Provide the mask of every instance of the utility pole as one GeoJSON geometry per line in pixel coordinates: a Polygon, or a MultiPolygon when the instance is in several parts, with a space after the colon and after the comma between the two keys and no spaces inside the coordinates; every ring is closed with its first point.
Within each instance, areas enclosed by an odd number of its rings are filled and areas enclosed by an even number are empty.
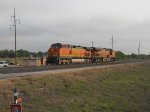
{"type": "Polygon", "coordinates": [[[14,15],[10,17],[13,17],[14,19],[14,24],[10,26],[14,26],[15,39],[15,65],[17,65],[17,58],[16,45],[16,22],[19,21],[20,24],[20,20],[19,20],[20,19],[16,20],[15,9],[14,7],[14,15]]]}
{"type": "Polygon", "coordinates": [[[112,40],[111,38],[112,42],[111,45],[112,43],[112,51],[114,46],[113,34],[112,36],[112,40]]]}
{"type": "Polygon", "coordinates": [[[93,46],[93,40],[92,42],[92,48],[93,46]]]}
{"type": "Polygon", "coordinates": [[[138,55],[140,55],[140,51],[141,45],[139,41],[138,51],[138,55]]]}

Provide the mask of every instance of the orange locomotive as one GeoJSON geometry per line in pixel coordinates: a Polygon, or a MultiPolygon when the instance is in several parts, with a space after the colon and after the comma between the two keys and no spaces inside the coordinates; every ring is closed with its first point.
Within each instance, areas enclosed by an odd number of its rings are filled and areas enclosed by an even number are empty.
{"type": "Polygon", "coordinates": [[[78,63],[82,63],[80,62],[89,63],[98,63],[104,61],[115,61],[115,51],[111,50],[113,49],[100,48],[90,47],[85,47],[72,45],[57,43],[53,43],[55,44],[52,44],[48,51],[47,64],[61,64],[78,63]]]}

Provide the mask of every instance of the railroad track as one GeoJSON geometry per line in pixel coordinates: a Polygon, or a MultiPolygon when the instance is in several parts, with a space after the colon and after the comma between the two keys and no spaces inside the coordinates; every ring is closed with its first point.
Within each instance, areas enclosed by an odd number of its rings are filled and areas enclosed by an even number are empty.
{"type": "Polygon", "coordinates": [[[86,69],[92,69],[93,67],[96,68],[103,68],[113,66],[120,66],[126,64],[131,64],[145,62],[150,62],[150,60],[138,60],[136,61],[120,61],[120,62],[118,61],[114,63],[107,63],[95,64],[97,63],[89,64],[78,64],[62,65],[54,65],[48,66],[34,67],[36,66],[32,67],[16,67],[4,68],[0,68],[0,80],[10,79],[12,78],[28,76],[35,75],[46,75],[58,73],[63,73],[67,72],[78,71],[86,69]]]}
{"type": "Polygon", "coordinates": [[[75,68],[89,67],[98,66],[108,65],[117,64],[130,63],[137,62],[141,62],[141,60],[137,60],[139,61],[117,61],[113,63],[105,63],[97,64],[99,63],[84,64],[77,64],[61,65],[54,65],[40,66],[24,67],[14,67],[0,68],[0,74],[5,74],[20,73],[35,72],[43,71],[58,70],[64,69],[75,68]]]}

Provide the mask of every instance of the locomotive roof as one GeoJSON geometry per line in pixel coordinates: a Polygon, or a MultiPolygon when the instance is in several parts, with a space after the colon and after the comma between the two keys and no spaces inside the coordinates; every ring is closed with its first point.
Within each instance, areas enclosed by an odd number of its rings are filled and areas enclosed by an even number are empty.
{"type": "Polygon", "coordinates": [[[94,50],[104,50],[102,49],[109,50],[113,50],[109,48],[102,48],[90,47],[94,50]]]}
{"type": "Polygon", "coordinates": [[[101,50],[105,49],[106,50],[113,50],[109,48],[104,48],[90,47],[86,47],[74,45],[67,44],[59,43],[55,43],[51,45],[53,45],[56,44],[54,45],[59,45],[68,47],[73,48],[83,48],[87,50],[93,50],[91,49],[96,50],[101,50]]]}
{"type": "Polygon", "coordinates": [[[67,44],[59,43],[55,43],[51,45],[57,44],[55,45],[60,45],[69,47],[74,48],[85,48],[82,46],[73,45],[67,44]]]}
{"type": "Polygon", "coordinates": [[[90,47],[82,47],[87,50],[92,50],[92,48],[90,47]]]}

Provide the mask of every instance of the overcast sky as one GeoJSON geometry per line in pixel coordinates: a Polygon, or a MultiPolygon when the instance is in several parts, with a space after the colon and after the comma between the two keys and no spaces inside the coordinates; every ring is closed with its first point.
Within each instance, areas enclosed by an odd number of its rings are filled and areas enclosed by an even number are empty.
{"type": "Polygon", "coordinates": [[[150,0],[0,0],[0,49],[14,49],[14,35],[13,26],[11,31],[9,26],[13,24],[13,17],[12,19],[14,7],[16,10],[16,18],[21,20],[21,24],[17,23],[17,49],[23,49],[31,51],[47,51],[51,44],[58,42],[79,45],[90,47],[93,40],[95,47],[111,48],[111,39],[113,34],[114,40],[114,49],[122,51],[127,54],[133,53],[137,53],[138,45],[141,41],[141,53],[149,54],[150,52],[150,0]]]}

